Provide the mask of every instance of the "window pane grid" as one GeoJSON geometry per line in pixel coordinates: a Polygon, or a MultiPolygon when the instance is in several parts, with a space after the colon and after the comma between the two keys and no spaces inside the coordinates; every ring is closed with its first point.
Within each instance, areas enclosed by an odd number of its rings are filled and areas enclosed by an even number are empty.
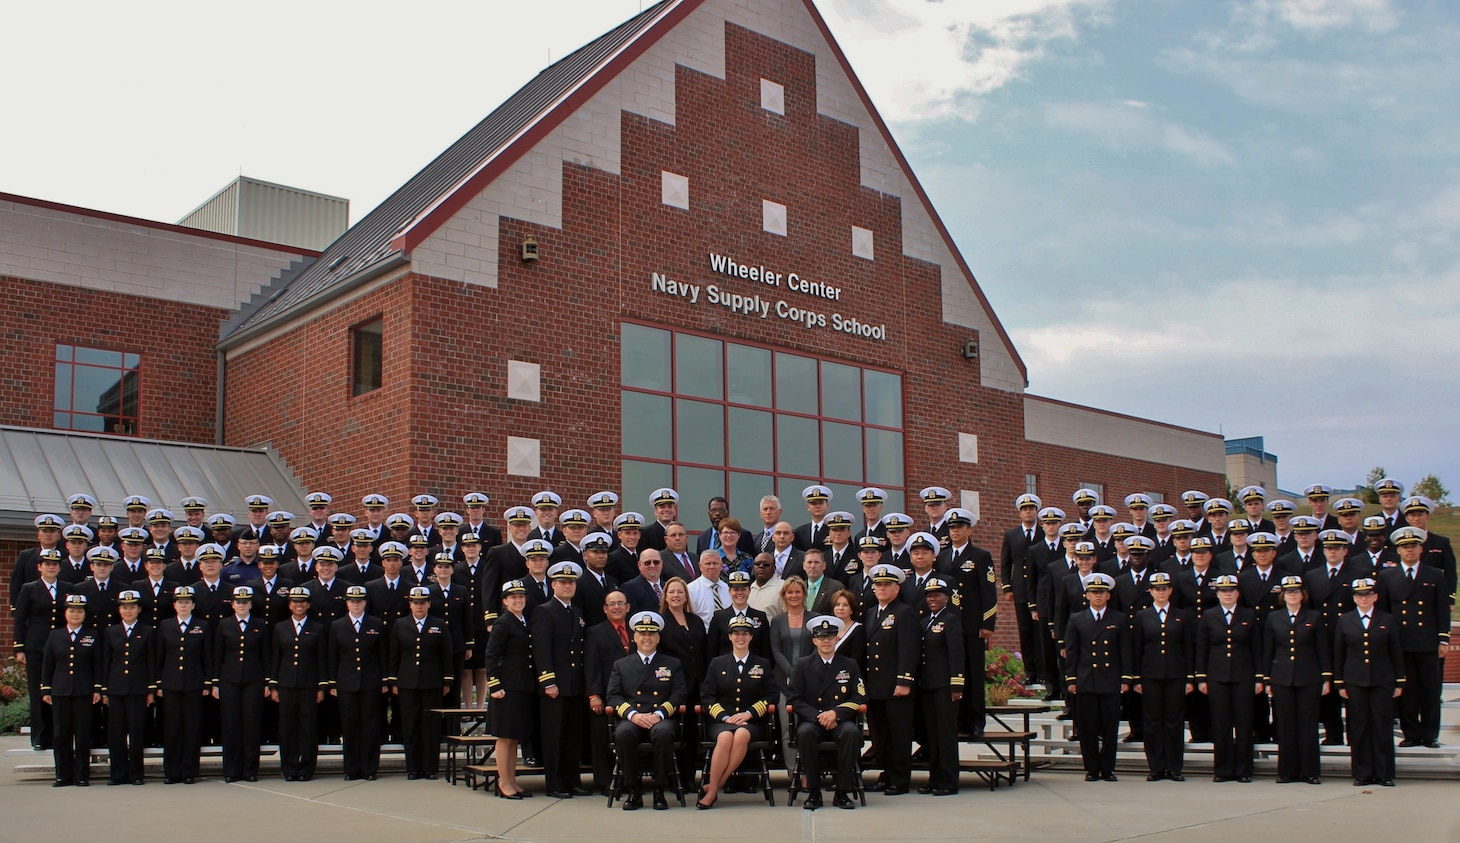
{"type": "MultiPolygon", "coordinates": [[[[643,347],[656,336],[666,339],[652,373],[638,371],[647,355],[624,353],[621,357],[621,386],[625,411],[622,454],[626,468],[633,462],[636,476],[650,470],[671,472],[675,487],[708,485],[715,476],[723,490],[762,478],[767,488],[775,488],[781,480],[799,483],[836,482],[838,486],[879,485],[900,499],[904,480],[901,375],[689,332],[673,331],[625,322],[622,335],[643,347]],[[645,427],[661,435],[658,447],[646,447],[645,427]],[[658,412],[633,418],[630,405],[647,410],[653,405],[658,412]],[[697,430],[684,432],[679,425],[692,421],[697,430]],[[766,403],[744,400],[763,395],[766,403]],[[795,442],[784,442],[784,436],[794,434],[795,442]],[[748,436],[745,423],[754,421],[748,436]]],[[[624,492],[634,496],[631,484],[626,476],[624,492]]]]}
{"type": "Polygon", "coordinates": [[[53,401],[53,428],[123,435],[138,435],[141,354],[58,344],[55,355],[53,401]]]}

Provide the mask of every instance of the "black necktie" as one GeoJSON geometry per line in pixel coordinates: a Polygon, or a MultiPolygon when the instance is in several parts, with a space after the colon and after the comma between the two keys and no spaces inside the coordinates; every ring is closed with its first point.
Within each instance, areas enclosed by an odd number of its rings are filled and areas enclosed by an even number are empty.
{"type": "Polygon", "coordinates": [[[70,634],[70,639],[73,644],[77,638],[77,633],[73,630],[70,634]]]}
{"type": "Polygon", "coordinates": [[[1336,581],[1338,573],[1338,568],[1330,568],[1330,582],[1336,581]]]}
{"type": "Polygon", "coordinates": [[[1034,537],[1033,530],[1026,530],[1025,533],[1027,542],[1032,544],[1034,537]]]}
{"type": "Polygon", "coordinates": [[[1412,582],[1414,579],[1414,567],[1406,567],[1406,575],[1412,582]]]}

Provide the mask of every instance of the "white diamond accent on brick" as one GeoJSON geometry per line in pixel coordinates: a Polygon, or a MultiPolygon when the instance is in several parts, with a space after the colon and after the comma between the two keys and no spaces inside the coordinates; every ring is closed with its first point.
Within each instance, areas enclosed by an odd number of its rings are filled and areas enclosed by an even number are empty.
{"type": "Polygon", "coordinates": [[[960,501],[961,507],[969,511],[973,516],[972,521],[975,526],[980,522],[980,494],[978,491],[964,490],[960,490],[960,501]]]}
{"type": "Polygon", "coordinates": [[[541,475],[540,440],[509,436],[507,440],[507,473],[510,475],[536,477],[541,475]]]}
{"type": "Polygon", "coordinates": [[[868,260],[874,260],[874,235],[872,231],[864,228],[852,226],[852,252],[854,256],[868,260]]]}
{"type": "Polygon", "coordinates": [[[763,199],[763,231],[782,236],[787,236],[787,210],[785,205],[763,199]]]}
{"type": "Polygon", "coordinates": [[[669,206],[688,210],[690,206],[689,201],[689,181],[687,177],[666,171],[662,171],[662,204],[669,206]]]}
{"type": "Polygon", "coordinates": [[[513,399],[536,402],[541,402],[540,381],[541,369],[540,364],[513,360],[508,360],[507,397],[513,399]]]}
{"type": "Polygon", "coordinates": [[[761,79],[761,107],[765,110],[784,116],[785,110],[784,86],[766,79],[761,79]]]}
{"type": "Polygon", "coordinates": [[[959,461],[967,463],[978,463],[978,436],[973,434],[959,432],[958,437],[958,441],[959,461]]]}

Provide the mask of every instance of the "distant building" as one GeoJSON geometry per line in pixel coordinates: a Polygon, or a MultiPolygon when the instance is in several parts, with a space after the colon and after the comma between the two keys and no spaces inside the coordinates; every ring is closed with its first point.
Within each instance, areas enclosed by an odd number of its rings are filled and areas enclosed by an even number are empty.
{"type": "Polygon", "coordinates": [[[1226,440],[1226,474],[1230,487],[1239,489],[1248,485],[1259,485],[1274,495],[1278,492],[1277,471],[1278,456],[1266,451],[1263,436],[1226,440]]]}
{"type": "Polygon", "coordinates": [[[241,176],[230,183],[180,220],[179,225],[256,240],[316,251],[324,249],[340,236],[348,227],[349,201],[345,199],[241,176]]]}

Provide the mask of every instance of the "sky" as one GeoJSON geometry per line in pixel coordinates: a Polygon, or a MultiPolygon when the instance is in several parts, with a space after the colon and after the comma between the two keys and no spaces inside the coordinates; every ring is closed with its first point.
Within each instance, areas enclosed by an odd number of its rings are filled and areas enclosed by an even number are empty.
{"type": "MultiPolygon", "coordinates": [[[[1286,490],[1317,482],[1348,488],[1378,464],[1407,485],[1429,472],[1460,488],[1460,452],[1453,420],[1460,406],[1460,143],[1460,5],[1441,0],[820,0],[818,6],[930,196],[1024,360],[1036,394],[1237,437],[1264,436],[1286,490]]],[[[589,0],[254,3],[230,7],[154,0],[119,5],[88,1],[77,4],[24,4],[7,12],[7,52],[7,66],[26,70],[7,91],[6,128],[0,135],[0,191],[153,219],[175,222],[239,174],[348,198],[355,221],[545,66],[641,10],[641,0],[589,0]]]]}

